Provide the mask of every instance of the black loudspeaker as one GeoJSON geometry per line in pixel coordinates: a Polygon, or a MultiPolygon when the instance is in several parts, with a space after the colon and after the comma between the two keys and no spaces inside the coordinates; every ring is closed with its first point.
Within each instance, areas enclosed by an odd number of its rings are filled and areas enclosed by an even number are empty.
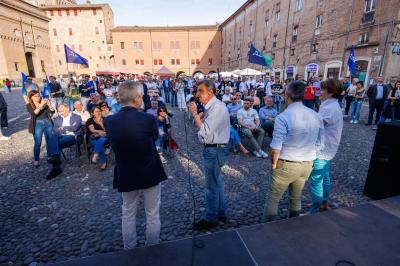
{"type": "Polygon", "coordinates": [[[396,124],[384,123],[380,124],[378,127],[369,167],[368,174],[364,189],[364,194],[374,200],[382,199],[396,196],[400,196],[400,124],[398,121],[396,124]]]}

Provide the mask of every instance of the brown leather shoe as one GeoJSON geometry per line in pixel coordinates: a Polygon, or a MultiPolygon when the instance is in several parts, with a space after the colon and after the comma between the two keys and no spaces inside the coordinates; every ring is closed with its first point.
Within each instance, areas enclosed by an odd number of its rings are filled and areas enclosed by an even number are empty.
{"type": "Polygon", "coordinates": [[[327,211],[329,209],[328,202],[324,201],[326,202],[323,202],[320,208],[320,212],[327,211]]]}

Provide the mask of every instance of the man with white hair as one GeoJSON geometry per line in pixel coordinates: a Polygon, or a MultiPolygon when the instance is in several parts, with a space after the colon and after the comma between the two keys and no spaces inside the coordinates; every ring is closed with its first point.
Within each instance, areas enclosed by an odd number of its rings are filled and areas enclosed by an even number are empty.
{"type": "Polygon", "coordinates": [[[74,109],[73,113],[74,113],[80,116],[82,121],[82,124],[85,124],[86,122],[90,117],[90,116],[89,112],[85,110],[83,105],[81,101],[76,101],[74,104],[74,109]]]}
{"type": "Polygon", "coordinates": [[[167,179],[162,163],[156,148],[155,143],[158,138],[159,133],[156,121],[152,115],[140,111],[143,100],[143,86],[139,82],[129,81],[125,81],[120,84],[118,88],[119,99],[122,106],[121,110],[117,113],[106,118],[104,123],[108,138],[115,155],[114,181],[113,184],[122,194],[122,231],[124,246],[125,249],[130,249],[137,246],[136,223],[135,219],[137,213],[140,195],[144,194],[144,204],[146,216],[146,245],[158,244],[160,237],[160,229],[161,225],[159,212],[161,197],[161,182],[167,179]]]}

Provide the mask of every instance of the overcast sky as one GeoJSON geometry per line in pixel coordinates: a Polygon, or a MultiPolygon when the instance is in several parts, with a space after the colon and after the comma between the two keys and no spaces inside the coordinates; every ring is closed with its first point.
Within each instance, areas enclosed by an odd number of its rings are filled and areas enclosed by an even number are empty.
{"type": "MultiPolygon", "coordinates": [[[[247,0],[139,0],[92,0],[91,3],[109,3],[114,13],[115,26],[131,26],[135,25],[142,26],[148,26],[201,25],[209,25],[224,21],[227,18],[243,4],[247,0]]],[[[78,0],[78,3],[85,3],[87,0],[78,0]]]]}

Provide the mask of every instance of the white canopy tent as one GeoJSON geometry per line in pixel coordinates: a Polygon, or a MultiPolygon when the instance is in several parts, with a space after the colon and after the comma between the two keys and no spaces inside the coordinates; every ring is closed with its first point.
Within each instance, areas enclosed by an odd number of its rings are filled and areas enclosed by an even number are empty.
{"type": "Polygon", "coordinates": [[[232,73],[238,75],[240,75],[241,70],[239,69],[237,69],[231,72],[232,73]]]}
{"type": "Polygon", "coordinates": [[[262,75],[262,72],[259,71],[254,69],[248,68],[244,68],[246,69],[241,70],[239,74],[239,75],[244,76],[257,76],[262,75]]]}
{"type": "Polygon", "coordinates": [[[220,75],[220,77],[224,78],[228,78],[232,76],[234,77],[238,77],[238,75],[231,72],[225,71],[219,73],[220,75]]]}

